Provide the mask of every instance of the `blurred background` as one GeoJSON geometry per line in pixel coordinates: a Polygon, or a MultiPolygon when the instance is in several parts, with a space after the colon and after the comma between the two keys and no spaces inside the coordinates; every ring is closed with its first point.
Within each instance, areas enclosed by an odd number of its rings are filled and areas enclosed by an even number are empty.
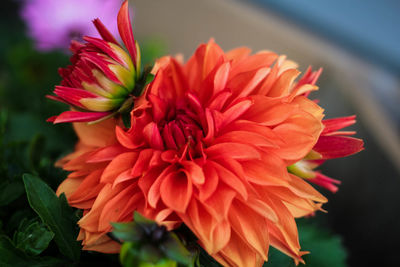
{"type": "MultiPolygon", "coordinates": [[[[255,51],[265,49],[274,51],[298,62],[303,72],[309,64],[316,68],[323,67],[324,71],[318,83],[320,90],[312,95],[326,110],[326,118],[357,114],[358,122],[352,129],[357,131],[357,137],[364,139],[366,150],[350,158],[332,160],[321,167],[325,174],[343,181],[336,194],[320,189],[330,199],[325,208],[328,214],[319,214],[315,219],[341,236],[348,253],[348,266],[394,266],[398,264],[397,250],[400,236],[400,196],[398,192],[400,188],[400,36],[398,28],[400,24],[400,0],[377,1],[373,0],[335,1],[307,0],[167,0],[131,0],[134,12],[134,32],[142,47],[145,62],[151,62],[154,58],[166,53],[182,53],[187,60],[199,43],[206,42],[212,37],[226,50],[239,46],[248,46],[255,51]]],[[[66,176],[62,172],[50,167],[57,158],[71,150],[75,141],[74,135],[68,125],[54,126],[46,123],[45,119],[63,110],[65,106],[45,99],[59,81],[57,67],[68,65],[68,54],[61,50],[37,51],[37,47],[27,34],[27,25],[20,19],[22,1],[12,0],[3,0],[0,10],[0,126],[8,131],[2,137],[0,164],[0,175],[17,176],[27,169],[35,169],[45,177],[50,177],[47,182],[54,187],[66,176]],[[46,145],[41,145],[43,156],[38,163],[28,159],[41,139],[46,140],[46,145]],[[26,162],[15,162],[21,153],[28,158],[26,162]]],[[[1,186],[9,188],[15,199],[24,192],[17,182],[2,181],[1,186]]],[[[0,216],[12,212],[7,206],[13,199],[0,193],[0,216]]],[[[23,215],[14,214],[16,222],[23,215]]]]}

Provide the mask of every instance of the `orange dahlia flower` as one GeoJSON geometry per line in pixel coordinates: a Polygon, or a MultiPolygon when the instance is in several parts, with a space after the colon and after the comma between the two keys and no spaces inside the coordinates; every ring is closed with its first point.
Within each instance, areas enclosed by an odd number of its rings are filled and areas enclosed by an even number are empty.
{"type": "Polygon", "coordinates": [[[271,245],[290,256],[297,262],[302,260],[295,218],[304,216],[321,209],[321,204],[328,201],[303,179],[289,172],[287,168],[305,158],[316,145],[323,130],[323,109],[305,96],[309,91],[318,89],[314,84],[303,79],[295,81],[299,74],[295,63],[266,50],[251,55],[249,48],[239,48],[226,53],[212,40],[198,48],[193,56],[185,64],[169,56],[160,59],[154,68],[155,78],[141,97],[137,99],[131,114],[131,126],[127,129],[120,120],[114,118],[94,125],[75,123],[74,127],[79,138],[76,150],[58,163],[71,173],[58,189],[58,194],[65,193],[71,206],[85,210],[79,224],[81,229],[79,239],[83,241],[84,249],[111,253],[118,252],[119,246],[106,235],[111,229],[110,222],[130,221],[134,210],[172,230],[184,222],[198,238],[198,242],[208,253],[225,266],[261,266],[268,256],[268,249],[271,245]]]}

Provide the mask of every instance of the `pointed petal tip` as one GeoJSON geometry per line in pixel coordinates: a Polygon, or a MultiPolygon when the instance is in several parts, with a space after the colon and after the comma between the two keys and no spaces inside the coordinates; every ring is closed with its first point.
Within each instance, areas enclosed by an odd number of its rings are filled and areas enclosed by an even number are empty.
{"type": "Polygon", "coordinates": [[[132,58],[132,61],[136,64],[137,53],[134,36],[133,34],[131,22],[129,14],[129,10],[128,1],[125,1],[122,5],[118,14],[117,22],[118,26],[118,30],[123,41],[128,51],[132,58]]]}
{"type": "Polygon", "coordinates": [[[54,123],[58,116],[53,116],[49,118],[45,121],[48,122],[50,122],[54,124],[56,123],[54,123]]]}
{"type": "Polygon", "coordinates": [[[102,118],[111,114],[110,112],[86,112],[70,111],[66,111],[57,116],[53,116],[49,118],[45,121],[50,122],[54,124],[62,123],[81,122],[90,122],[98,120],[102,118]]]}
{"type": "Polygon", "coordinates": [[[97,18],[93,20],[92,21],[98,32],[102,38],[104,40],[108,42],[109,42],[113,43],[118,44],[117,40],[115,38],[105,26],[101,21],[99,18],[97,18]]]}

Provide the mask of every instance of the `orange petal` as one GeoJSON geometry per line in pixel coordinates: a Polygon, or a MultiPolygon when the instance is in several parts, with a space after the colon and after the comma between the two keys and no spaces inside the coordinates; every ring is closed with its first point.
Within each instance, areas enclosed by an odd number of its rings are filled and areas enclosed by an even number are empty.
{"type": "Polygon", "coordinates": [[[101,180],[102,183],[110,183],[112,184],[117,176],[123,172],[127,170],[132,168],[138,157],[138,153],[136,152],[129,152],[118,155],[114,158],[108,165],[105,169],[102,175],[101,180]]]}
{"type": "Polygon", "coordinates": [[[229,214],[230,223],[233,229],[244,242],[245,242],[262,256],[265,261],[268,257],[269,239],[268,234],[268,230],[267,226],[265,222],[265,218],[252,210],[245,204],[238,201],[235,201],[232,205],[229,214]]]}
{"type": "Polygon", "coordinates": [[[241,266],[252,267],[260,267],[260,262],[257,258],[256,252],[243,241],[240,238],[236,233],[232,231],[231,238],[229,242],[217,255],[217,260],[219,257],[224,261],[221,261],[229,264],[227,266],[243,267],[241,266]]]}
{"type": "Polygon", "coordinates": [[[115,135],[115,128],[118,122],[112,118],[107,120],[91,125],[84,123],[73,123],[74,129],[81,141],[85,144],[90,146],[101,147],[117,143],[115,135]]]}
{"type": "Polygon", "coordinates": [[[184,213],[187,207],[192,196],[192,183],[190,179],[185,175],[181,172],[176,173],[171,173],[165,177],[161,184],[160,192],[161,194],[161,198],[166,206],[175,211],[184,213]]]}
{"type": "Polygon", "coordinates": [[[226,157],[239,160],[247,160],[260,159],[261,156],[257,149],[250,145],[237,143],[231,143],[225,142],[227,143],[218,143],[209,147],[205,151],[209,158],[226,158],[226,157]]]}

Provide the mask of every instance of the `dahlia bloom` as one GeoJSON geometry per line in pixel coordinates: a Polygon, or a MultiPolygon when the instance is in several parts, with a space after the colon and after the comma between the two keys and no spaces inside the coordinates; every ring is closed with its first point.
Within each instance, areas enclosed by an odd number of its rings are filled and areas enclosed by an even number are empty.
{"type": "Polygon", "coordinates": [[[262,51],[254,54],[247,48],[239,48],[225,53],[213,40],[201,45],[186,63],[170,57],[164,57],[157,62],[153,70],[156,78],[136,100],[131,115],[131,126],[127,129],[119,118],[112,118],[93,125],[74,123],[74,127],[79,139],[76,150],[58,163],[64,169],[71,172],[68,177],[59,187],[57,193],[65,193],[71,206],[85,210],[79,224],[81,229],[79,239],[83,241],[84,249],[110,253],[118,252],[119,246],[106,235],[111,229],[110,222],[130,221],[134,210],[170,229],[174,229],[183,223],[198,237],[198,242],[208,253],[225,266],[261,266],[268,258],[268,248],[272,246],[292,257],[297,262],[302,261],[300,247],[295,219],[318,211],[327,200],[302,178],[288,171],[288,167],[308,157],[314,150],[325,157],[323,137],[331,138],[323,121],[323,109],[306,97],[310,91],[319,89],[314,85],[318,72],[308,73],[296,83],[299,72],[295,63],[272,52],[262,51]]]}
{"type": "Polygon", "coordinates": [[[71,38],[81,39],[85,35],[96,35],[96,31],[89,26],[88,21],[99,16],[107,26],[109,26],[113,33],[116,32],[115,16],[121,4],[121,1],[115,0],[87,0],[83,1],[79,0],[25,0],[21,12],[21,16],[24,20],[28,29],[28,33],[35,42],[37,49],[41,51],[47,51],[55,49],[67,50],[71,38]]]}
{"type": "Polygon", "coordinates": [[[63,79],[60,86],[56,86],[54,92],[55,96],[47,96],[48,98],[68,104],[72,107],[72,111],[66,111],[47,120],[55,123],[70,122],[92,122],[102,120],[111,117],[117,113],[130,108],[133,101],[133,96],[137,83],[140,78],[140,52],[138,44],[134,39],[128,9],[128,2],[126,1],[122,6],[118,14],[118,28],[120,36],[127,50],[120,44],[116,40],[110,32],[105,27],[98,18],[93,21],[95,27],[98,31],[102,39],[86,36],[82,38],[87,42],[83,43],[72,41],[71,46],[71,50],[74,54],[71,58],[72,65],[59,70],[59,72],[63,79]]]}

